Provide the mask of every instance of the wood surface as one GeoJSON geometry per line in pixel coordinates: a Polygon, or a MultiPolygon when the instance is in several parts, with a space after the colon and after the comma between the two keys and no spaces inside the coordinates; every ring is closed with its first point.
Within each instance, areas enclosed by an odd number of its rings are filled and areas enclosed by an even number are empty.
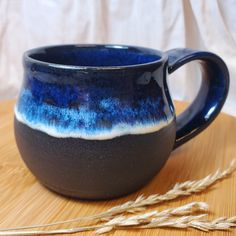
{"type": "MultiPolygon", "coordinates": [[[[210,127],[191,141],[181,147],[172,153],[168,161],[162,170],[152,181],[139,191],[125,197],[110,201],[83,201],[63,197],[52,192],[42,186],[28,170],[21,159],[14,140],[13,123],[13,109],[14,101],[6,101],[0,103],[0,208],[0,228],[45,223],[73,218],[80,216],[91,215],[104,211],[113,206],[135,198],[141,194],[148,195],[158,193],[164,193],[172,187],[177,182],[198,179],[203,177],[219,168],[225,168],[236,155],[236,118],[224,114],[220,114],[210,127]]],[[[193,201],[205,201],[209,203],[211,211],[210,218],[221,216],[231,216],[236,215],[236,172],[231,177],[221,181],[209,189],[199,194],[179,199],[150,208],[161,210],[170,207],[178,206],[193,201]]],[[[147,230],[118,231],[107,234],[118,236],[158,235],[165,236],[170,235],[181,236],[186,235],[190,236],[195,235],[236,235],[236,228],[229,232],[216,232],[206,233],[194,230],[147,229],[147,230]]],[[[178,111],[182,110],[184,105],[178,102],[176,106],[178,111]]],[[[77,234],[80,235],[93,235],[92,232],[77,234]]],[[[76,226],[74,223],[69,226],[76,226]]]]}

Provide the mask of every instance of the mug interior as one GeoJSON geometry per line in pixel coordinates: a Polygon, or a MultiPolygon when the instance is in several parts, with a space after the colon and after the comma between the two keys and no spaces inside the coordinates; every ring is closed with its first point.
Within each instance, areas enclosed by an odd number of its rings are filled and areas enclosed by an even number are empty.
{"type": "Polygon", "coordinates": [[[120,45],[63,45],[59,46],[44,47],[28,51],[25,56],[29,59],[32,59],[42,63],[48,63],[57,65],[89,67],[118,67],[144,64],[156,62],[161,59],[161,52],[147,48],[126,46],[120,45]]]}

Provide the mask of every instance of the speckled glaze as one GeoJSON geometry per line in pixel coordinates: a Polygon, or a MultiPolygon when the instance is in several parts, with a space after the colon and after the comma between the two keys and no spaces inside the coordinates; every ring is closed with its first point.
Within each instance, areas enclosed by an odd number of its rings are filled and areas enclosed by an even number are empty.
{"type": "Polygon", "coordinates": [[[164,164],[173,148],[177,147],[194,136],[206,127],[219,112],[227,95],[229,81],[227,68],[222,60],[215,55],[207,52],[196,52],[188,49],[174,50],[164,53],[154,50],[145,48],[116,45],[61,45],[30,50],[24,54],[24,82],[15,109],[15,137],[22,157],[26,164],[32,172],[44,185],[53,190],[64,195],[87,199],[107,199],[125,195],[138,189],[151,179],[160,169],[164,164]],[[166,81],[166,75],[172,72],[184,63],[196,59],[202,59],[205,70],[202,88],[192,107],[176,120],[173,106],[169,93],[166,81]]]}

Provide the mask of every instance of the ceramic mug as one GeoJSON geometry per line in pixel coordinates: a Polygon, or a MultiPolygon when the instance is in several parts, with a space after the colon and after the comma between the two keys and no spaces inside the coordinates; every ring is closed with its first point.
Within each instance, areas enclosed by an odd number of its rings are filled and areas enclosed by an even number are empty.
{"type": "Polygon", "coordinates": [[[229,76],[227,68],[222,59],[213,53],[188,49],[176,49],[164,52],[141,47],[118,45],[59,45],[28,50],[24,55],[24,80],[15,109],[15,136],[20,153],[25,163],[41,183],[50,189],[64,195],[85,199],[108,199],[118,197],[132,192],[140,188],[155,176],[165,163],[172,150],[178,147],[198,134],[210,124],[221,110],[227,95],[229,86],[229,76]],[[176,118],[173,103],[170,96],[167,84],[167,76],[186,63],[198,60],[202,67],[202,84],[197,96],[193,102],[181,115],[176,118]]]}

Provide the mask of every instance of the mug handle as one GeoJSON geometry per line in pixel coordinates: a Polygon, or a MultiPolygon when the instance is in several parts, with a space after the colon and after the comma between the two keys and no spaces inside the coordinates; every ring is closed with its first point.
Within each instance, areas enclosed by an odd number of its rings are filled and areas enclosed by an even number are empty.
{"type": "Polygon", "coordinates": [[[212,53],[204,51],[197,51],[190,49],[182,48],[184,49],[175,49],[167,51],[168,57],[168,73],[170,74],[183,65],[189,62],[193,61],[198,60],[201,66],[202,78],[201,86],[199,91],[196,97],[192,103],[187,109],[176,118],[176,138],[175,143],[173,149],[175,149],[186,142],[191,139],[205,129],[216,117],[219,113],[226,99],[228,93],[229,87],[229,73],[226,65],[222,59],[218,56],[212,53]]]}

